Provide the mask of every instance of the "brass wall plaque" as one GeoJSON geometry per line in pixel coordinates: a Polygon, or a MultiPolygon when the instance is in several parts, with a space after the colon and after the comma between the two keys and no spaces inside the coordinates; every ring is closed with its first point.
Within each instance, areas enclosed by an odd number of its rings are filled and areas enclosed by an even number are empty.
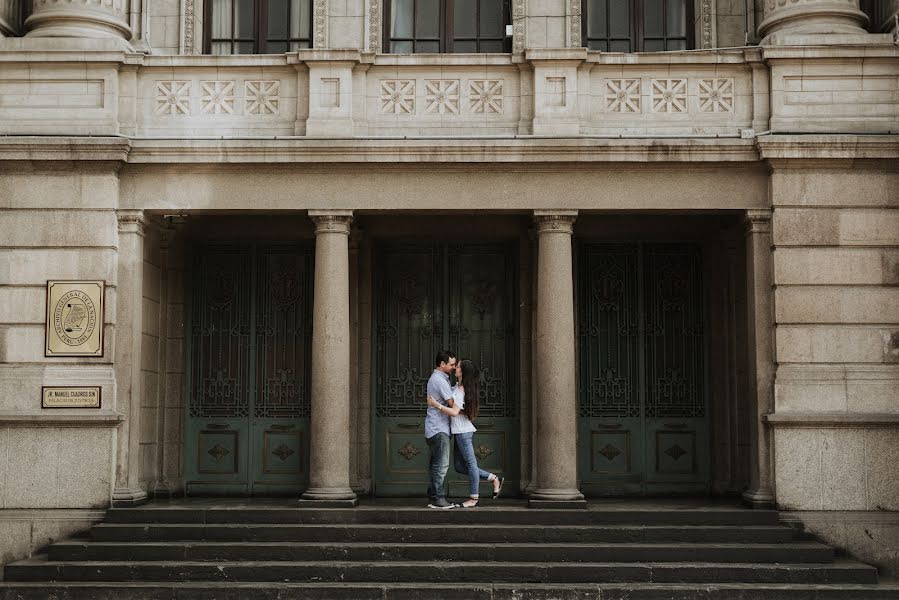
{"type": "Polygon", "coordinates": [[[45,356],[74,356],[97,357],[103,356],[103,334],[105,317],[104,292],[105,281],[47,281],[47,314],[45,356]]]}
{"type": "Polygon", "coordinates": [[[101,387],[97,386],[42,386],[42,408],[101,408],[101,387]]]}

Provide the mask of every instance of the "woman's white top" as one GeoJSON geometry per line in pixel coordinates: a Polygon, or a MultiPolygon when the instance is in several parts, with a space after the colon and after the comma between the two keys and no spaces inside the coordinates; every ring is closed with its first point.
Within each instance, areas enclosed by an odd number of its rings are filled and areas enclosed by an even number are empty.
{"type": "MultiPolygon", "coordinates": [[[[475,427],[465,414],[461,413],[451,418],[451,434],[457,434],[477,431],[475,427]]],[[[453,388],[453,397],[455,406],[461,409],[464,408],[464,400],[465,396],[464,389],[457,386],[453,388]]]]}

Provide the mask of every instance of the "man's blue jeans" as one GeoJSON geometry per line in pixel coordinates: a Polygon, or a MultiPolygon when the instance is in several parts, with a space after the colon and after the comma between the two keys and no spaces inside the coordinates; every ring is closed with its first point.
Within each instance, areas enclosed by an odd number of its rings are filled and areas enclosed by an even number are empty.
{"type": "Polygon", "coordinates": [[[447,495],[446,475],[449,467],[449,459],[452,441],[451,435],[445,433],[438,433],[426,439],[430,451],[428,496],[430,500],[441,499],[445,499],[447,495]]]}
{"type": "Polygon", "coordinates": [[[470,497],[479,497],[479,483],[481,479],[488,480],[490,476],[490,473],[478,467],[477,460],[473,447],[473,438],[474,432],[467,432],[454,435],[457,450],[454,454],[454,468],[458,474],[468,474],[470,487],[470,497]]]}

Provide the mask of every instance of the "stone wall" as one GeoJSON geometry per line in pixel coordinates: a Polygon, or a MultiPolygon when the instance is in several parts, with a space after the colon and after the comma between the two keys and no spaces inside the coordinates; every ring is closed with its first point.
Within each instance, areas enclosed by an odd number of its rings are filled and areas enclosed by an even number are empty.
{"type": "Polygon", "coordinates": [[[899,322],[895,311],[899,303],[899,215],[896,191],[899,180],[897,169],[866,161],[791,162],[775,160],[771,183],[774,240],[777,371],[774,414],[768,417],[773,429],[777,505],[805,524],[810,531],[895,573],[896,533],[899,529],[899,483],[894,466],[899,463],[899,322]]]}
{"type": "Polygon", "coordinates": [[[50,542],[85,528],[98,519],[110,502],[116,428],[122,417],[115,412],[116,384],[112,368],[116,319],[117,275],[117,231],[115,207],[118,201],[117,166],[107,163],[5,162],[0,167],[0,283],[0,327],[0,560],[28,555],[50,542]],[[47,279],[96,279],[106,281],[106,317],[104,357],[97,358],[44,357],[47,279]],[[41,386],[87,385],[101,387],[101,409],[41,409],[41,386]]]}

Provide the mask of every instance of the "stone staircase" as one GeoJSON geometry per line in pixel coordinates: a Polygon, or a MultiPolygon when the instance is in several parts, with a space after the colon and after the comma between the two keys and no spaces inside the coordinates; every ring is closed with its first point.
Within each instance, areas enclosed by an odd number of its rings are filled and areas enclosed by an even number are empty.
{"type": "Polygon", "coordinates": [[[51,544],[47,554],[7,565],[0,589],[1,600],[130,600],[413,599],[444,600],[607,599],[860,600],[899,599],[899,584],[879,582],[875,568],[853,561],[835,559],[833,548],[813,541],[796,539],[793,530],[779,523],[776,511],[753,511],[718,503],[591,502],[588,510],[533,510],[516,501],[489,502],[473,510],[435,511],[412,504],[368,503],[354,509],[298,509],[288,501],[189,501],[153,503],[136,509],[109,509],[107,520],[91,528],[90,537],[51,544]]]}

